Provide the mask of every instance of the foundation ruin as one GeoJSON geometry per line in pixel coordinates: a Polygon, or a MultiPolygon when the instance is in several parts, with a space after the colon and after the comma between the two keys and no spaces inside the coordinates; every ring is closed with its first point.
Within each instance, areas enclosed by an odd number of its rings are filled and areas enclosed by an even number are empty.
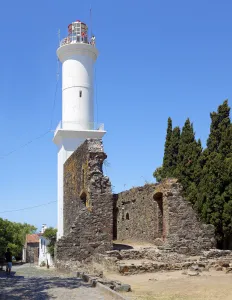
{"type": "Polygon", "coordinates": [[[149,242],[160,249],[169,249],[180,254],[196,255],[215,247],[214,226],[201,223],[191,205],[183,198],[181,185],[174,179],[168,179],[158,184],[149,184],[116,194],[112,194],[110,179],[103,174],[102,165],[107,156],[104,152],[101,139],[88,139],[69,157],[64,166],[64,235],[56,244],[56,266],[61,267],[78,266],[79,263],[88,262],[95,256],[103,254],[113,249],[113,240],[149,242]]]}

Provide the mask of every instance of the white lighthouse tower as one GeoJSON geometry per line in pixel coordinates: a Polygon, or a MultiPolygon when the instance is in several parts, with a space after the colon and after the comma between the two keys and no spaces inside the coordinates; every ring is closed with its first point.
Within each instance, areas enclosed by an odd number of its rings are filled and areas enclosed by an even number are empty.
{"type": "Polygon", "coordinates": [[[74,151],[88,138],[102,138],[105,133],[103,124],[99,125],[95,124],[94,119],[94,96],[93,85],[94,64],[98,55],[98,51],[95,46],[95,37],[88,38],[88,29],[86,24],[80,21],[76,21],[68,26],[68,36],[62,40],[57,51],[57,55],[62,64],[62,120],[56,128],[53,141],[58,147],[58,227],[57,238],[63,237],[63,166],[65,162],[74,151]]]}

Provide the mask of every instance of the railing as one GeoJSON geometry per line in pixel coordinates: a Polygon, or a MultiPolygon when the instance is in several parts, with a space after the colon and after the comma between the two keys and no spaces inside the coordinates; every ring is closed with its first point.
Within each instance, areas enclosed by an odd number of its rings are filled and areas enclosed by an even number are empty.
{"type": "Polygon", "coordinates": [[[102,123],[89,122],[83,123],[76,122],[60,121],[58,125],[55,130],[54,135],[56,135],[57,131],[60,130],[75,130],[82,131],[89,130],[104,131],[104,124],[102,123]]]}
{"type": "Polygon", "coordinates": [[[95,47],[95,38],[87,39],[89,38],[85,36],[75,35],[71,35],[65,38],[60,41],[60,47],[68,44],[82,43],[91,45],[91,46],[95,47]]]}

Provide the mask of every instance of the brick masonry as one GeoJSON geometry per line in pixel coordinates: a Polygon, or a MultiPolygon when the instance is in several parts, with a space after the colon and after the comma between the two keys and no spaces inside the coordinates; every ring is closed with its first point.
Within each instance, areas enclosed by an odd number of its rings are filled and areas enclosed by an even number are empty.
{"type": "Polygon", "coordinates": [[[64,166],[64,236],[57,242],[56,249],[56,266],[62,265],[66,262],[78,261],[80,262],[89,261],[94,254],[98,253],[102,253],[112,248],[113,212],[113,205],[111,188],[111,184],[108,177],[103,176],[102,167],[104,161],[107,157],[103,150],[102,141],[97,139],[88,139],[74,152],[66,162],[64,166]]]}

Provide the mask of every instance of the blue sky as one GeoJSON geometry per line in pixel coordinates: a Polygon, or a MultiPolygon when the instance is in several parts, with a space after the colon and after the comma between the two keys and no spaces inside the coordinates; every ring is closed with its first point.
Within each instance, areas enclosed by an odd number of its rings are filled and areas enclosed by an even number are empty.
{"type": "MultiPolygon", "coordinates": [[[[110,178],[116,192],[135,186],[154,181],[152,175],[155,168],[161,165],[168,117],[172,117],[174,126],[182,126],[188,116],[194,124],[196,135],[205,144],[209,130],[210,120],[209,113],[217,108],[227,97],[231,106],[232,80],[232,21],[231,16],[232,2],[228,0],[222,2],[214,0],[176,0],[113,1],[109,0],[92,0],[93,28],[100,54],[96,66],[96,83],[97,121],[105,123],[107,133],[104,139],[104,145],[108,158],[108,165],[104,170],[110,178]]],[[[21,149],[20,146],[50,129],[57,68],[56,49],[58,44],[57,31],[61,29],[61,36],[65,37],[68,24],[77,19],[89,23],[89,15],[90,1],[18,1],[2,1],[0,22],[1,38],[1,48],[0,87],[1,95],[0,126],[1,142],[0,157],[15,149],[14,153],[0,160],[0,201],[0,217],[14,221],[30,223],[40,227],[43,222],[51,226],[56,226],[56,203],[34,209],[17,212],[6,213],[2,212],[41,204],[56,200],[57,160],[57,148],[52,142],[52,132],[21,149]]],[[[61,117],[61,79],[59,80],[52,126],[54,130],[61,117]]]]}

